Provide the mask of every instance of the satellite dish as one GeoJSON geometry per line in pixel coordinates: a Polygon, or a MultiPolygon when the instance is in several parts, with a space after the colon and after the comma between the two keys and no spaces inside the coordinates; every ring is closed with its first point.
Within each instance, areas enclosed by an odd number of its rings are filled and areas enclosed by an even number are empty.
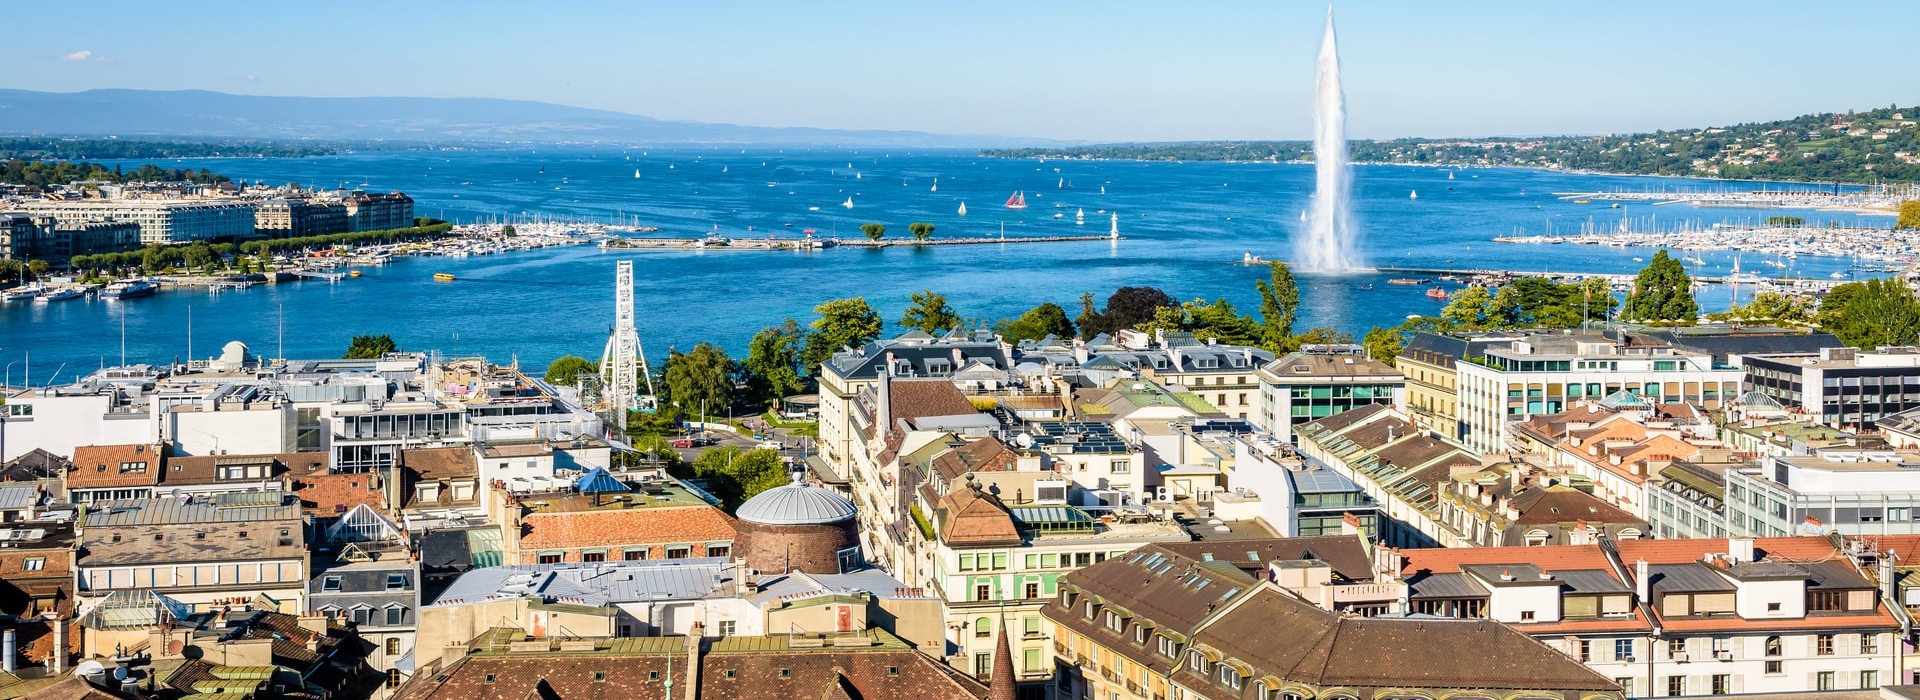
{"type": "Polygon", "coordinates": [[[122,666],[115,666],[112,670],[111,674],[114,680],[124,682],[128,677],[128,672],[126,668],[122,666]]]}
{"type": "Polygon", "coordinates": [[[1026,433],[1019,433],[1014,438],[1016,445],[1022,448],[1029,448],[1033,446],[1033,439],[1031,435],[1026,433]]]}
{"type": "Polygon", "coordinates": [[[73,671],[74,675],[80,677],[96,677],[104,674],[105,668],[103,664],[96,660],[88,660],[77,664],[73,671]]]}

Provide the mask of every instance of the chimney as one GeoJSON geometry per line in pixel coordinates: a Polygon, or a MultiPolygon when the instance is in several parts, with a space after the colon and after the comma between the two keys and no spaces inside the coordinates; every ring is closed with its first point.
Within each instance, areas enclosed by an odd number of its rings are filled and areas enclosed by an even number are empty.
{"type": "Polygon", "coordinates": [[[891,350],[887,350],[884,355],[884,366],[882,376],[891,376],[894,372],[895,353],[891,350]]]}
{"type": "Polygon", "coordinates": [[[1085,341],[1077,338],[1073,340],[1074,355],[1077,364],[1085,364],[1089,359],[1089,353],[1085,341]]]}
{"type": "Polygon", "coordinates": [[[889,351],[888,369],[878,376],[878,381],[875,386],[876,394],[876,415],[875,419],[877,435],[884,437],[891,431],[890,400],[891,351],[889,351]]]}
{"type": "Polygon", "coordinates": [[[10,674],[14,673],[16,669],[16,630],[9,626],[0,637],[0,657],[0,669],[10,674]]]}
{"type": "Polygon", "coordinates": [[[440,671],[444,672],[457,662],[465,657],[469,651],[468,647],[463,643],[453,643],[443,649],[441,658],[440,671]]]}
{"type": "Polygon", "coordinates": [[[51,668],[55,674],[64,673],[68,654],[67,636],[68,632],[68,621],[59,617],[57,613],[48,622],[53,630],[53,651],[50,657],[51,668]]]}
{"type": "Polygon", "coordinates": [[[700,683],[700,674],[702,634],[704,625],[696,620],[691,627],[687,636],[686,650],[689,657],[685,672],[684,700],[698,700],[698,690],[700,683]]]}
{"type": "Polygon", "coordinates": [[[1898,588],[1895,569],[1896,551],[1888,549],[1879,560],[1879,575],[1882,599],[1889,606],[1899,604],[1898,588]]]}
{"type": "Polygon", "coordinates": [[[1343,535],[1358,535],[1362,532],[1360,520],[1353,513],[1350,512],[1343,514],[1342,527],[1341,531],[1343,535]]]}
{"type": "Polygon", "coordinates": [[[1650,597],[1650,565],[1642,559],[1635,562],[1635,590],[1637,598],[1641,602],[1651,604],[1650,597]]]}
{"type": "Polygon", "coordinates": [[[1751,538],[1729,538],[1728,543],[1728,556],[1735,564],[1748,563],[1755,561],[1754,549],[1755,541],[1751,538]]]}

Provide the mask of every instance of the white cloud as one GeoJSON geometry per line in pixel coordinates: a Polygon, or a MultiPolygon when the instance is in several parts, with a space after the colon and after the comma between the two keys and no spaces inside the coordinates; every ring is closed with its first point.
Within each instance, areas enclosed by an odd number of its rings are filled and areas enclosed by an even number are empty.
{"type": "Polygon", "coordinates": [[[84,61],[97,60],[91,50],[80,50],[59,57],[63,61],[77,62],[84,61]]]}

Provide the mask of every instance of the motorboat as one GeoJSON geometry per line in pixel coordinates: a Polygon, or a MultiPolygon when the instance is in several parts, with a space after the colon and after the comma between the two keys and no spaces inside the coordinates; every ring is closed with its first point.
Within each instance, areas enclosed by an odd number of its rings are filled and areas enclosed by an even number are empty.
{"type": "Polygon", "coordinates": [[[159,287],[154,282],[144,279],[133,279],[116,282],[109,285],[100,293],[99,298],[113,300],[129,299],[150,296],[156,293],[159,287]]]}
{"type": "Polygon", "coordinates": [[[4,293],[0,293],[0,299],[9,302],[30,301],[41,295],[45,288],[37,284],[33,284],[9,290],[4,293]]]}
{"type": "Polygon", "coordinates": [[[45,303],[68,300],[85,296],[85,292],[82,289],[74,287],[62,287],[49,290],[39,296],[35,301],[39,303],[45,303]]]}

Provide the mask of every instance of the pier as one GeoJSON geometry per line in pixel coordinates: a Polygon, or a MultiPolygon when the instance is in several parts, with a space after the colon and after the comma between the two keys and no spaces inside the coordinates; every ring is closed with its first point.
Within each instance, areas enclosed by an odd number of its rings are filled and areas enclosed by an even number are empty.
{"type": "MultiPolygon", "coordinates": [[[[1374,269],[1376,273],[1402,276],[1427,277],[1469,285],[1499,286],[1516,279],[1531,277],[1545,278],[1562,283],[1594,278],[1606,279],[1614,290],[1630,290],[1638,274],[1592,273],[1553,271],[1524,271],[1481,268],[1465,269],[1380,266],[1374,269]]],[[[1736,276],[1692,276],[1695,286],[1735,284],[1765,291],[1776,291],[1806,294],[1823,294],[1836,286],[1855,280],[1840,280],[1799,277],[1760,277],[1756,275],[1743,274],[1736,276]]]]}
{"type": "Polygon", "coordinates": [[[905,238],[872,240],[868,239],[736,239],[714,238],[699,239],[657,238],[620,238],[601,244],[602,250],[645,249],[701,250],[801,250],[840,247],[873,248],[1031,243],[1048,243],[1110,241],[1125,240],[1124,236],[1102,234],[1094,235],[941,238],[924,240],[905,238]]]}

